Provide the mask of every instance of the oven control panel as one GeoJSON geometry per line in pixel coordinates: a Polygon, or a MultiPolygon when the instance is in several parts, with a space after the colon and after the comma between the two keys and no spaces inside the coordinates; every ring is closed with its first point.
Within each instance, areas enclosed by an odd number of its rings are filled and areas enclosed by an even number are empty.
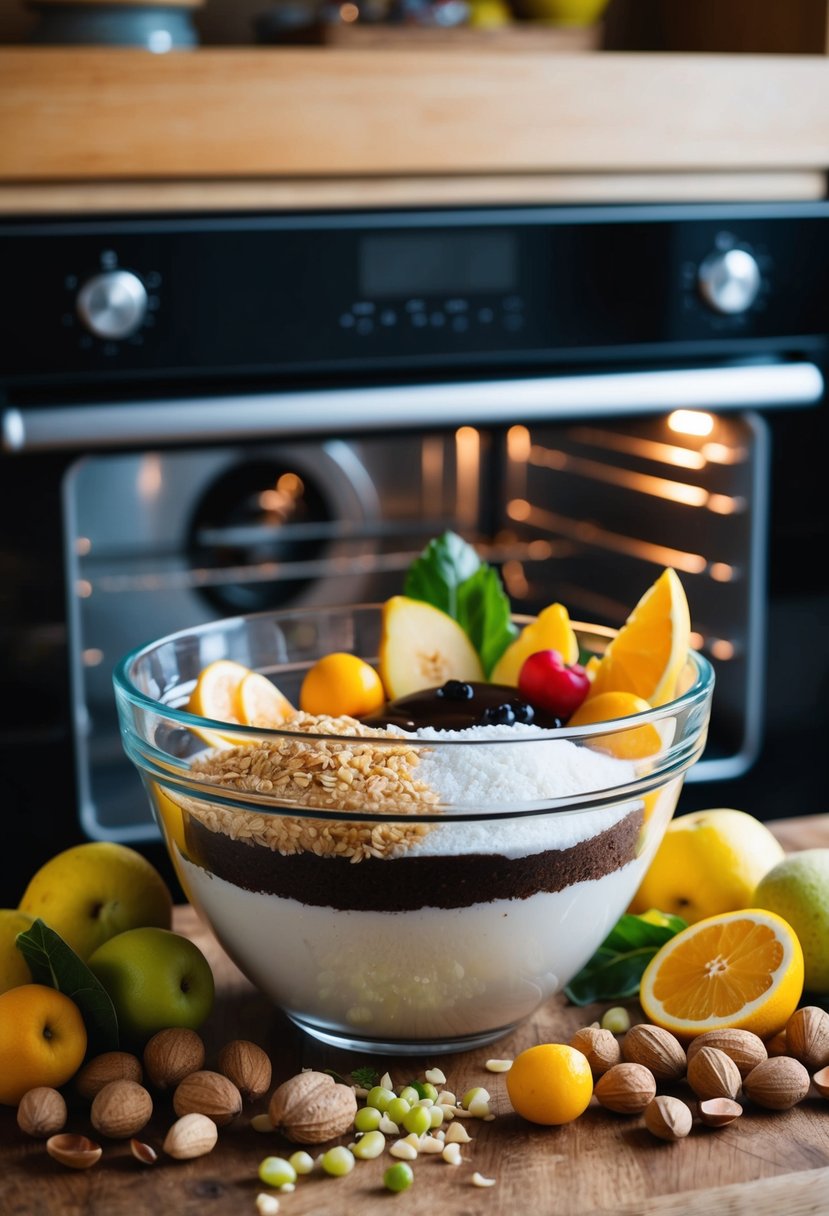
{"type": "Polygon", "coordinates": [[[531,208],[325,214],[60,219],[0,222],[0,248],[7,279],[18,287],[4,305],[0,382],[30,386],[179,378],[298,382],[334,376],[346,384],[374,376],[423,377],[563,368],[791,351],[798,355],[824,349],[829,328],[829,293],[814,268],[829,263],[829,203],[531,208]]]}

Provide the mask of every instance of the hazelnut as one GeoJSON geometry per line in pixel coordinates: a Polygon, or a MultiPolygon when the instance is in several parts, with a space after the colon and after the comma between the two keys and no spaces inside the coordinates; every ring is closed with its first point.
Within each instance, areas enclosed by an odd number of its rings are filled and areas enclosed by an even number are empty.
{"type": "Polygon", "coordinates": [[[653,1074],[643,1065],[627,1062],[612,1066],[597,1082],[593,1092],[601,1106],[616,1113],[634,1115],[642,1112],[656,1095],[656,1083],[653,1074]]]}
{"type": "Polygon", "coordinates": [[[789,1054],[801,1063],[810,1071],[819,1070],[829,1064],[829,1014],[818,1007],[808,1006],[796,1011],[789,1020],[786,1027],[786,1040],[789,1054]]]}
{"type": "Polygon", "coordinates": [[[648,1105],[644,1114],[645,1127],[656,1137],[668,1141],[673,1141],[686,1137],[692,1129],[693,1117],[690,1108],[679,1099],[664,1095],[658,1095],[648,1105]]]}
{"type": "Polygon", "coordinates": [[[85,1169],[95,1165],[102,1155],[102,1149],[100,1145],[85,1136],[67,1133],[63,1133],[50,1137],[46,1143],[46,1148],[49,1155],[62,1164],[70,1168],[79,1169],[85,1169]]]}
{"type": "Polygon", "coordinates": [[[146,1045],[143,1056],[144,1064],[150,1083],[159,1090],[174,1089],[186,1076],[203,1068],[205,1060],[205,1049],[201,1037],[192,1029],[177,1027],[163,1029],[152,1036],[146,1045]]]}
{"type": "Polygon", "coordinates": [[[356,1096],[350,1087],[336,1082],[329,1074],[313,1071],[308,1071],[297,1075],[282,1083],[272,1095],[269,1106],[269,1114],[274,1127],[282,1131],[288,1139],[301,1144],[325,1143],[350,1130],[357,1110],[356,1096]]]}
{"type": "Polygon", "coordinates": [[[242,1100],[240,1092],[231,1080],[219,1073],[207,1070],[200,1070],[187,1075],[178,1085],[173,1096],[173,1107],[178,1116],[196,1113],[208,1116],[213,1122],[220,1126],[227,1124],[239,1114],[242,1108],[242,1100]]]}
{"type": "Polygon", "coordinates": [[[264,1095],[270,1087],[272,1071],[270,1060],[265,1052],[254,1043],[244,1040],[234,1040],[223,1047],[218,1056],[218,1071],[226,1076],[235,1084],[246,1101],[252,1101],[264,1095]]]}
{"type": "Polygon", "coordinates": [[[79,1096],[91,1101],[105,1085],[118,1080],[129,1080],[140,1084],[143,1078],[141,1064],[135,1056],[127,1052],[113,1051],[96,1056],[81,1068],[75,1079],[75,1087],[79,1096]]]}
{"type": "Polygon", "coordinates": [[[742,1108],[738,1102],[727,1098],[712,1098],[700,1102],[699,1107],[700,1120],[707,1126],[715,1128],[726,1126],[742,1115],[742,1108]]]}
{"type": "Polygon", "coordinates": [[[694,1038],[687,1049],[687,1066],[690,1073],[691,1062],[697,1052],[704,1046],[715,1048],[725,1053],[737,1066],[743,1079],[758,1064],[767,1058],[767,1050],[761,1038],[752,1032],[738,1029],[723,1029],[704,1033],[694,1038]]]}
{"type": "Polygon", "coordinates": [[[778,1056],[769,1059],[756,1066],[744,1081],[745,1092],[757,1105],[776,1110],[790,1109],[805,1097],[809,1089],[810,1079],[806,1068],[798,1061],[788,1056],[778,1056]]]}
{"type": "Polygon", "coordinates": [[[673,1034],[659,1027],[646,1024],[639,1024],[632,1027],[622,1039],[621,1052],[624,1061],[645,1065],[657,1080],[671,1081],[684,1077],[686,1070],[686,1056],[684,1050],[673,1034]]]}
{"type": "Polygon", "coordinates": [[[735,1099],[741,1089],[741,1077],[739,1069],[732,1059],[718,1048],[703,1046],[693,1056],[688,1064],[687,1080],[691,1088],[700,1099],[728,1098],[735,1099]]]}
{"type": "Polygon", "coordinates": [[[126,1139],[132,1137],[147,1124],[152,1114],[153,1106],[152,1099],[147,1090],[137,1083],[129,1080],[112,1081],[101,1089],[93,1101],[90,1114],[92,1124],[101,1134],[113,1139],[126,1139]]]}
{"type": "Polygon", "coordinates": [[[210,1152],[216,1144],[218,1137],[218,1130],[215,1122],[206,1115],[194,1112],[180,1117],[168,1131],[163,1144],[163,1151],[176,1159],[190,1159],[202,1156],[210,1152]]]}
{"type": "Polygon", "coordinates": [[[17,1112],[17,1124],[23,1132],[33,1137],[46,1138],[62,1130],[67,1121],[67,1108],[63,1096],[55,1089],[48,1087],[37,1087],[28,1091],[20,1101],[17,1112]]]}
{"type": "Polygon", "coordinates": [[[577,1031],[570,1042],[570,1046],[584,1054],[587,1059],[594,1077],[600,1077],[621,1060],[621,1053],[618,1041],[610,1030],[591,1027],[586,1027],[577,1031]]]}

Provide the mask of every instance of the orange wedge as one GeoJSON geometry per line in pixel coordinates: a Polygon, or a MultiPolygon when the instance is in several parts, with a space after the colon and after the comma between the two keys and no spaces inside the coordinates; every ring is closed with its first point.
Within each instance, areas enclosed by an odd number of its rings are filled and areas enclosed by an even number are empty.
{"type": "Polygon", "coordinates": [[[270,680],[262,674],[250,670],[236,687],[235,692],[234,704],[237,717],[242,724],[263,728],[276,728],[296,712],[288,700],[270,680]]]}
{"type": "Polygon", "coordinates": [[[672,569],[666,569],[640,600],[617,635],[609,645],[596,670],[588,696],[588,700],[607,692],[632,692],[656,707],[674,698],[678,678],[686,663],[690,644],[690,616],[686,597],[678,576],[672,569]]]}
{"type": "MultiPolygon", "coordinates": [[[[591,697],[581,704],[568,720],[568,726],[590,725],[602,722],[613,723],[614,719],[624,718],[649,711],[651,707],[647,701],[633,693],[620,691],[602,693],[591,697]]],[[[623,730],[617,729],[608,735],[592,736],[589,741],[591,745],[622,759],[634,760],[656,755],[663,746],[659,731],[654,724],[649,723],[638,727],[631,727],[623,730]]]]}
{"type": "Polygon", "coordinates": [[[704,1032],[728,1028],[751,1030],[765,1040],[780,1031],[796,1008],[803,990],[804,962],[800,944],[790,924],[771,912],[750,909],[716,915],[693,924],[666,943],[646,968],[640,985],[640,1002],[649,1020],[686,1040],[704,1032]]]}
{"type": "Polygon", "coordinates": [[[239,685],[249,673],[249,669],[241,664],[228,660],[217,660],[203,669],[200,674],[188,702],[187,708],[190,713],[213,720],[234,723],[240,722],[236,712],[236,693],[239,685]]]}
{"type": "Polygon", "coordinates": [[[496,664],[490,676],[490,683],[517,686],[520,672],[525,661],[531,654],[545,650],[555,650],[561,654],[566,665],[570,666],[578,661],[579,653],[578,641],[571,625],[567,609],[559,603],[553,603],[544,609],[535,620],[525,626],[515,641],[510,644],[496,664]]]}

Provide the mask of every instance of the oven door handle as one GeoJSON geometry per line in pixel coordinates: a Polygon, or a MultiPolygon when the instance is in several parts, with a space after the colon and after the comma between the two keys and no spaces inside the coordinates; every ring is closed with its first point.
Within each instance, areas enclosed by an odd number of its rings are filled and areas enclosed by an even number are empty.
{"type": "Polygon", "coordinates": [[[794,362],[719,367],[361,388],[350,388],[119,403],[8,408],[2,414],[2,448],[8,452],[141,447],[203,441],[226,441],[305,434],[345,434],[366,430],[440,427],[459,424],[490,425],[664,412],[679,408],[714,410],[810,405],[821,400],[825,386],[822,373],[813,362],[794,362]]]}

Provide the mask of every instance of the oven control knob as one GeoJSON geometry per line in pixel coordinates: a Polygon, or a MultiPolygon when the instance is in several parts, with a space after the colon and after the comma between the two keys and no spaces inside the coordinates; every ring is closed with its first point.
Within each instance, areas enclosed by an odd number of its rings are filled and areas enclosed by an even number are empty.
{"type": "Polygon", "coordinates": [[[78,314],[84,326],[97,337],[109,340],[125,339],[137,331],[143,322],[147,308],[147,292],[141,280],[134,274],[125,270],[112,270],[95,276],[84,283],[79,292],[76,305],[78,314]]]}
{"type": "Polygon", "coordinates": [[[705,259],[699,268],[698,277],[699,290],[705,302],[715,311],[722,314],[734,315],[746,312],[754,302],[761,287],[761,274],[757,261],[748,251],[737,247],[725,251],[713,253],[705,259]]]}

